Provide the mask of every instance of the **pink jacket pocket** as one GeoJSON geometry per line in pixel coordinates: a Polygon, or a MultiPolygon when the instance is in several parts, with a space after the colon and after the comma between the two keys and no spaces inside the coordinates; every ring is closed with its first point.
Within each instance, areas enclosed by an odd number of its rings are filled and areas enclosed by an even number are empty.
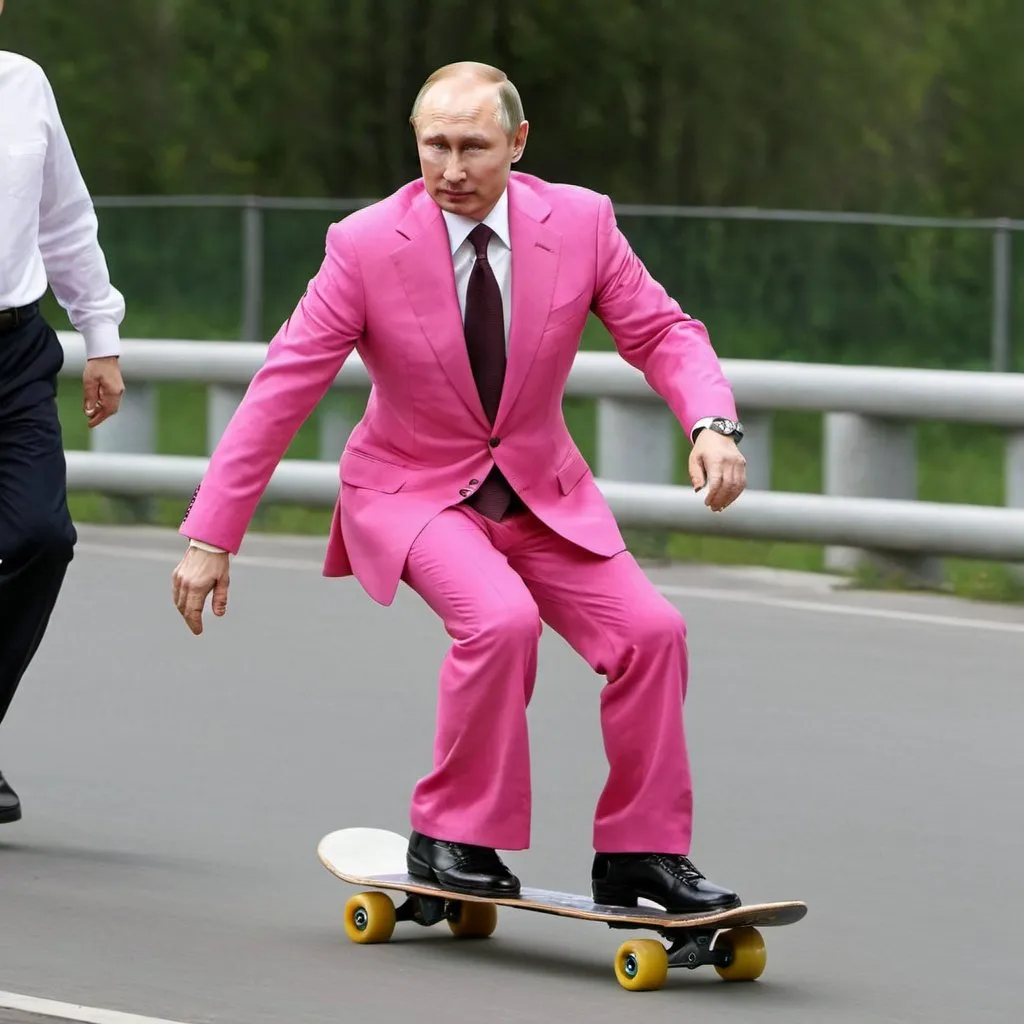
{"type": "Polygon", "coordinates": [[[384,461],[355,449],[345,449],[340,464],[340,477],[344,484],[389,493],[395,493],[403,487],[409,475],[408,468],[397,464],[384,461]]]}
{"type": "Polygon", "coordinates": [[[580,481],[589,472],[589,465],[579,451],[573,448],[561,465],[556,473],[562,495],[568,495],[580,481]]]}

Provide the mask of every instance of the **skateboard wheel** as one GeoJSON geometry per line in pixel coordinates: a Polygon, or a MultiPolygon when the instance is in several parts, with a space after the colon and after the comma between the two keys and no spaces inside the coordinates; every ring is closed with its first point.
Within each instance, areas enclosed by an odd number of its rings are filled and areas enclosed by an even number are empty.
{"type": "Polygon", "coordinates": [[[665,984],[668,968],[668,954],[661,942],[651,939],[629,940],[622,944],[617,952],[615,963],[615,974],[621,986],[629,991],[648,991],[660,989],[665,984]]]}
{"type": "Polygon", "coordinates": [[[391,938],[396,922],[396,912],[394,904],[386,894],[379,892],[364,892],[349,898],[345,908],[344,923],[346,934],[352,942],[366,944],[386,942],[391,938]]]}
{"type": "Polygon", "coordinates": [[[461,901],[458,906],[457,917],[448,919],[448,925],[453,935],[458,938],[484,938],[490,936],[496,928],[497,920],[497,907],[493,904],[481,902],[461,901]]]}
{"type": "Polygon", "coordinates": [[[762,936],[755,927],[742,927],[728,930],[719,934],[714,943],[714,949],[730,949],[733,961],[727,966],[716,965],[716,970],[720,977],[727,981],[753,981],[760,977],[766,967],[766,949],[762,936]]]}

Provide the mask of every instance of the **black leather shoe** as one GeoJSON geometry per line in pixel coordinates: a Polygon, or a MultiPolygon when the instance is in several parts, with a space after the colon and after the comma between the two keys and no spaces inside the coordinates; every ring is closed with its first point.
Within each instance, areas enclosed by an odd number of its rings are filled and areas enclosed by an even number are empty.
{"type": "Polygon", "coordinates": [[[0,823],[8,823],[20,820],[22,815],[20,801],[17,795],[0,773],[0,823]]]}
{"type": "Polygon", "coordinates": [[[599,854],[595,856],[592,871],[592,889],[594,901],[604,905],[634,907],[640,897],[653,901],[673,913],[695,913],[719,911],[739,906],[741,902],[737,894],[709,882],[693,865],[686,856],[661,854],[599,854]]]}
{"type": "Polygon", "coordinates": [[[494,850],[484,847],[432,839],[414,831],[411,833],[407,857],[408,872],[413,876],[434,881],[451,891],[492,898],[512,898],[520,896],[520,881],[508,869],[494,850]]]}

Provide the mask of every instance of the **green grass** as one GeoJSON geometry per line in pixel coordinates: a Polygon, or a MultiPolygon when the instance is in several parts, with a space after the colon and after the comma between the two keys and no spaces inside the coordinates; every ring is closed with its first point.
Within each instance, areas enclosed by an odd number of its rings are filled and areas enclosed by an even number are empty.
{"type": "MultiPolygon", "coordinates": [[[[916,427],[918,451],[918,497],[923,500],[999,506],[1004,504],[1003,435],[999,429],[924,422],[916,427]]],[[[626,533],[631,548],[638,556],[727,565],[753,565],[817,572],[824,571],[824,548],[813,544],[744,540],[682,534],[657,534],[632,530],[626,533]]],[[[822,416],[782,411],[774,416],[771,485],[775,491],[820,493],[822,489],[822,416]]],[[[205,455],[206,426],[205,390],[201,385],[169,384],[157,387],[159,408],[156,448],[162,454],[205,455]]],[[[1005,564],[951,559],[944,561],[945,588],[958,595],[981,600],[1024,601],[1024,585],[1005,564]]],[[[331,511],[264,503],[253,522],[254,529],[326,536],[331,511]]],[[[80,411],[81,389],[75,380],[63,380],[59,401],[67,448],[88,449],[89,441],[80,411]]],[[[567,399],[564,406],[568,427],[591,465],[595,465],[595,407],[590,400],[567,399]]],[[[117,519],[116,507],[101,495],[76,492],[69,501],[78,522],[110,522],[117,519]]],[[[317,412],[299,431],[285,458],[317,458],[317,412]]],[[[153,503],[152,522],[176,528],[184,513],[185,501],[158,499],[153,503]]],[[[904,587],[909,583],[897,576],[882,577],[866,569],[850,582],[863,587],[904,587]]],[[[584,337],[585,349],[608,349],[612,344],[599,324],[584,337]]],[[[687,444],[677,445],[676,483],[686,484],[687,444]]],[[[358,414],[359,399],[345,399],[358,414]]]]}

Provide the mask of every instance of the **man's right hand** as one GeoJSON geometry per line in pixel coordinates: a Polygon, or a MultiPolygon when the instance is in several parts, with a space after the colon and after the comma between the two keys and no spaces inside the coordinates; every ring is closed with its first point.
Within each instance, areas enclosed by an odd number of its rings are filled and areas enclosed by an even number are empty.
{"type": "Polygon", "coordinates": [[[190,546],[172,574],[172,594],[175,605],[194,635],[199,635],[203,632],[202,615],[207,596],[213,591],[212,608],[213,614],[219,617],[226,613],[229,582],[229,553],[214,553],[190,546]]]}

